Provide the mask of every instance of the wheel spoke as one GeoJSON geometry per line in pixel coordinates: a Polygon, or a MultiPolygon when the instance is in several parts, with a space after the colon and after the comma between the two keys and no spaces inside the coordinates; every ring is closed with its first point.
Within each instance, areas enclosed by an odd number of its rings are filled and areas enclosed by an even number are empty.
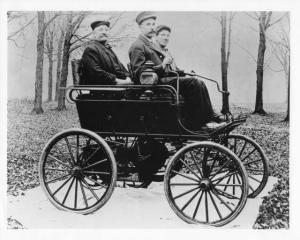
{"type": "Polygon", "coordinates": [[[52,168],[45,167],[44,170],[55,171],[70,171],[66,169],[62,169],[52,168]]]}
{"type": "Polygon", "coordinates": [[[207,193],[205,190],[205,203],[206,217],[206,221],[208,224],[209,220],[208,205],[207,193]]]}
{"type": "Polygon", "coordinates": [[[233,148],[234,151],[232,152],[236,153],[237,147],[237,139],[235,137],[234,142],[234,150],[233,148]]]}
{"type": "Polygon", "coordinates": [[[83,165],[87,163],[101,148],[102,147],[98,147],[87,159],[83,161],[83,165]]]}
{"type": "Polygon", "coordinates": [[[193,219],[195,219],[195,217],[198,211],[201,200],[204,192],[202,191],[197,203],[196,207],[193,214],[193,219]]]}
{"type": "Polygon", "coordinates": [[[73,155],[69,142],[67,137],[64,138],[68,148],[69,153],[71,157],[73,164],[75,164],[74,156],[73,155]]]}
{"type": "Polygon", "coordinates": [[[211,174],[214,167],[216,161],[219,156],[219,152],[218,151],[215,157],[214,156],[213,162],[210,168],[208,176],[211,174]]]}
{"type": "Polygon", "coordinates": [[[216,210],[220,219],[222,219],[223,218],[220,212],[218,206],[217,208],[217,204],[216,204],[214,199],[213,198],[211,193],[210,192],[209,190],[208,193],[216,210]]]}
{"type": "Polygon", "coordinates": [[[172,170],[172,172],[177,174],[183,177],[191,180],[197,182],[198,182],[200,181],[196,179],[185,175],[181,173],[174,170],[172,170]]]}
{"type": "Polygon", "coordinates": [[[261,161],[261,159],[256,160],[251,162],[242,163],[246,166],[249,165],[253,163],[255,163],[261,161]]]}
{"type": "Polygon", "coordinates": [[[202,179],[195,173],[193,169],[192,170],[190,166],[187,165],[189,164],[186,164],[182,159],[178,159],[191,171],[191,173],[195,176],[201,181],[202,179]]]}
{"type": "Polygon", "coordinates": [[[99,199],[95,192],[94,192],[88,183],[83,179],[81,180],[86,184],[88,188],[96,199],[97,199],[98,202],[99,200],[99,199]]]}
{"type": "Polygon", "coordinates": [[[105,159],[103,159],[97,162],[87,166],[83,168],[83,170],[87,169],[91,167],[99,164],[103,162],[107,161],[106,157],[105,159]]]}
{"type": "Polygon", "coordinates": [[[112,174],[108,172],[96,171],[83,171],[83,173],[97,174],[110,175],[112,174]]]}
{"type": "Polygon", "coordinates": [[[197,186],[200,184],[196,183],[171,183],[170,186],[190,186],[197,185],[197,186]]]}
{"type": "Polygon", "coordinates": [[[243,152],[247,144],[247,141],[245,141],[243,146],[238,156],[240,159],[241,157],[243,152]]]}
{"type": "Polygon", "coordinates": [[[256,148],[253,149],[253,150],[240,160],[243,162],[246,158],[247,158],[254,152],[256,151],[256,148]]]}
{"type": "Polygon", "coordinates": [[[56,191],[51,195],[53,196],[65,186],[69,181],[72,177],[71,175],[56,191]]]}
{"type": "Polygon", "coordinates": [[[69,172],[68,174],[58,177],[49,181],[45,182],[47,184],[51,183],[55,181],[60,180],[66,177],[71,175],[69,172]]]}
{"type": "MultiPolygon", "coordinates": [[[[227,187],[228,187],[228,183],[229,183],[232,176],[233,176],[235,175],[231,175],[228,179],[225,185],[224,191],[226,191],[227,187]]],[[[219,183],[218,185],[220,186],[219,183]]]]}
{"type": "Polygon", "coordinates": [[[76,137],[76,143],[77,141],[76,146],[76,162],[78,162],[79,156],[79,134],[77,134],[76,137]]]}
{"type": "Polygon", "coordinates": [[[196,187],[191,189],[187,191],[180,194],[173,198],[174,200],[183,196],[196,190],[200,188],[199,186],[196,187]]]}
{"type": "Polygon", "coordinates": [[[189,200],[181,209],[181,211],[185,211],[184,210],[193,200],[199,193],[201,190],[200,188],[189,200]]]}
{"type": "Polygon", "coordinates": [[[62,204],[64,204],[69,194],[71,188],[74,182],[75,179],[74,176],[69,186],[64,198],[62,204]]]}
{"type": "Polygon", "coordinates": [[[248,184],[250,189],[251,189],[253,193],[254,191],[254,190],[250,183],[248,184]]]}
{"type": "Polygon", "coordinates": [[[206,178],[207,176],[208,178],[209,170],[207,167],[207,162],[209,155],[211,151],[211,148],[207,149],[209,150],[205,149],[204,151],[204,155],[202,164],[204,171],[203,170],[203,174],[206,178]],[[203,165],[204,163],[204,167],[203,165]]]}
{"type": "Polygon", "coordinates": [[[254,180],[259,183],[261,182],[261,181],[257,179],[250,175],[248,175],[248,177],[254,180]]]}
{"type": "Polygon", "coordinates": [[[70,169],[70,166],[67,164],[61,161],[55,157],[50,154],[47,156],[54,160],[58,162],[63,165],[69,169],[70,169]]]}
{"type": "MultiPolygon", "coordinates": [[[[243,185],[239,184],[217,184],[217,186],[223,186],[234,187],[232,186],[236,187],[240,187],[243,185]]],[[[224,191],[225,191],[225,190],[224,189],[224,191]]]]}
{"type": "Polygon", "coordinates": [[[223,180],[224,179],[228,177],[237,173],[239,171],[234,171],[236,172],[229,173],[224,176],[222,176],[211,181],[213,182],[218,181],[218,182],[214,184],[217,184],[223,180]]]}
{"type": "Polygon", "coordinates": [[[233,175],[233,179],[232,190],[232,194],[235,195],[235,175],[233,175]]]}
{"type": "Polygon", "coordinates": [[[215,188],[215,190],[219,193],[221,193],[219,194],[226,197],[227,198],[233,199],[231,198],[235,199],[239,199],[239,198],[233,195],[223,191],[219,189],[215,188]]]}
{"type": "Polygon", "coordinates": [[[80,185],[82,193],[86,207],[88,207],[88,204],[85,192],[84,188],[81,181],[79,180],[80,185]]]}
{"type": "Polygon", "coordinates": [[[194,154],[191,150],[190,153],[190,154],[192,157],[194,164],[196,167],[201,177],[202,179],[203,177],[203,175],[201,170],[199,166],[196,161],[194,154]]]}
{"type": "Polygon", "coordinates": [[[223,167],[219,168],[219,170],[213,174],[214,175],[209,178],[211,180],[226,166],[230,161],[230,159],[229,159],[221,166],[223,167]]]}
{"type": "Polygon", "coordinates": [[[78,208],[77,207],[77,202],[78,188],[78,179],[76,179],[75,182],[75,192],[74,205],[74,209],[78,208]]]}
{"type": "Polygon", "coordinates": [[[246,170],[251,171],[258,172],[262,172],[265,170],[260,169],[246,168],[246,170]]]}
{"type": "Polygon", "coordinates": [[[213,188],[212,193],[227,207],[232,213],[233,211],[233,210],[219,195],[218,197],[218,193],[215,193],[214,189],[213,188]]]}
{"type": "Polygon", "coordinates": [[[72,165],[73,165],[73,164],[67,156],[65,156],[65,155],[57,145],[56,143],[55,147],[60,153],[64,158],[65,159],[72,165]]]}

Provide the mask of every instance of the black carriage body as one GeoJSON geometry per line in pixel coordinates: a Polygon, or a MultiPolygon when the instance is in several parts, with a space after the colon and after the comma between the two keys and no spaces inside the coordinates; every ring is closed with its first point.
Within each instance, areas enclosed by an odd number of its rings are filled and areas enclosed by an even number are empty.
{"type": "Polygon", "coordinates": [[[182,99],[177,103],[176,96],[170,87],[163,87],[115,87],[111,88],[107,87],[103,87],[96,90],[92,90],[87,94],[80,94],[75,100],[79,116],[81,127],[103,135],[110,134],[133,136],[145,135],[162,136],[177,136],[186,135],[187,131],[183,128],[179,114],[183,109],[184,103],[182,99]]]}

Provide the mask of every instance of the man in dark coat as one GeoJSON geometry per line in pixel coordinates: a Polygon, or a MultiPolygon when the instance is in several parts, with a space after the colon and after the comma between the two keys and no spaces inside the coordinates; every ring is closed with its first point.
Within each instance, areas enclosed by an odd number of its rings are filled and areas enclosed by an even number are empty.
{"type": "Polygon", "coordinates": [[[82,57],[82,85],[103,85],[126,84],[130,84],[132,83],[127,70],[122,64],[107,42],[109,35],[109,29],[110,23],[106,21],[97,21],[90,24],[93,31],[94,41],[86,47],[82,57]]]}
{"type": "MultiPolygon", "coordinates": [[[[172,57],[164,52],[152,42],[152,38],[156,35],[155,26],[156,16],[151,12],[142,12],[136,17],[136,21],[139,26],[141,33],[137,40],[132,45],[129,50],[129,57],[135,83],[139,83],[140,76],[145,66],[145,62],[151,60],[154,64],[154,71],[159,75],[160,80],[164,80],[164,77],[168,76],[168,70],[172,67],[173,59],[172,57]]],[[[189,114],[189,128],[196,129],[205,124],[209,127],[219,127],[223,125],[222,118],[214,112],[206,86],[202,80],[194,77],[180,77],[180,94],[184,97],[189,114]]],[[[176,88],[176,78],[170,78],[167,83],[176,88]]],[[[170,69],[173,70],[179,70],[177,69],[170,69]]]]}

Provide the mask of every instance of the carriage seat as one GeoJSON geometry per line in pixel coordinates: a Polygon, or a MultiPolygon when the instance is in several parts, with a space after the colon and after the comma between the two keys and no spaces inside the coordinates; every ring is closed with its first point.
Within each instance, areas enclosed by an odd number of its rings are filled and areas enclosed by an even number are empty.
{"type": "MultiPolygon", "coordinates": [[[[81,99],[93,98],[110,99],[114,99],[114,98],[118,99],[122,98],[126,95],[128,95],[129,89],[131,93],[129,95],[134,98],[138,98],[142,100],[155,100],[166,101],[171,100],[175,97],[170,96],[170,94],[164,92],[159,90],[160,85],[156,85],[155,89],[145,89],[141,91],[141,89],[137,89],[131,88],[130,90],[130,86],[119,87],[113,88],[115,87],[107,87],[101,88],[101,91],[94,91],[93,94],[80,94],[83,96],[77,96],[81,99]]],[[[81,80],[82,69],[81,68],[81,59],[71,59],[71,63],[73,82],[74,86],[82,85],[81,80]]],[[[133,79],[132,69],[130,64],[127,64],[128,69],[129,73],[131,79],[133,79]]],[[[180,94],[179,98],[181,103],[183,103],[183,98],[180,94]]]]}

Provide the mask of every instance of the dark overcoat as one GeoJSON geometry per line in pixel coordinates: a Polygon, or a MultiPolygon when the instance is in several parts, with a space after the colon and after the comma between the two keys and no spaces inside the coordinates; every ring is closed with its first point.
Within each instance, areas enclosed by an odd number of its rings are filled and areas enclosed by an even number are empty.
{"type": "Polygon", "coordinates": [[[160,78],[164,76],[165,72],[162,66],[162,62],[164,58],[164,54],[144,36],[140,35],[136,41],[132,44],[129,50],[129,56],[132,73],[135,82],[139,83],[139,79],[142,72],[144,70],[145,62],[150,60],[155,64],[154,69],[160,78]]]}
{"type": "Polygon", "coordinates": [[[104,45],[98,41],[94,41],[94,42],[87,46],[82,56],[81,67],[82,65],[82,84],[87,85],[111,85],[116,83],[116,78],[121,79],[125,79],[129,74],[127,70],[119,60],[115,53],[112,50],[109,45],[104,45]]]}
{"type": "MultiPolygon", "coordinates": [[[[130,66],[131,64],[132,74],[135,82],[139,84],[139,79],[141,74],[144,69],[145,63],[147,61],[151,61],[155,64],[154,68],[155,72],[158,74],[159,78],[162,78],[168,76],[168,75],[162,66],[162,63],[165,57],[165,53],[160,49],[155,44],[151,43],[149,39],[142,35],[140,35],[137,40],[133,43],[129,50],[130,66]]],[[[176,70],[179,74],[180,76],[184,76],[184,74],[182,70],[180,70],[176,65],[176,70]]]]}

